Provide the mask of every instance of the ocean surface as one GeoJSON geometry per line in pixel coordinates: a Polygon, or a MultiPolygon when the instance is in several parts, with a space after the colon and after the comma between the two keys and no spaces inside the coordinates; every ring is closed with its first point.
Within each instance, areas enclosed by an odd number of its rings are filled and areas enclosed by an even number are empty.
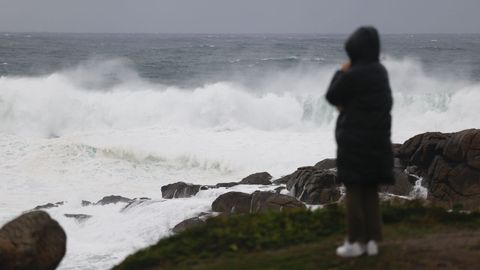
{"type": "MultiPolygon", "coordinates": [[[[171,234],[170,229],[179,222],[209,209],[212,201],[227,189],[205,190],[193,198],[166,200],[161,199],[161,186],[178,181],[205,184],[236,181],[254,172],[269,171],[275,178],[291,172],[300,166],[311,165],[327,157],[334,157],[336,148],[333,133],[336,111],[324,101],[325,91],[334,72],[346,60],[343,45],[346,35],[249,35],[97,34],[0,33],[0,225],[37,205],[65,201],[64,205],[47,210],[65,228],[68,238],[68,251],[59,269],[108,269],[136,250],[154,243],[160,238],[171,234]],[[81,207],[81,200],[95,201],[112,194],[130,197],[151,197],[150,203],[122,210],[124,204],[81,207]],[[91,219],[81,222],[65,217],[65,213],[93,215],[91,219]]],[[[480,126],[480,35],[454,34],[383,35],[382,61],[389,71],[394,98],[392,141],[401,143],[412,136],[427,131],[451,132],[480,126]]],[[[250,192],[261,187],[238,186],[232,189],[250,192]]]]}

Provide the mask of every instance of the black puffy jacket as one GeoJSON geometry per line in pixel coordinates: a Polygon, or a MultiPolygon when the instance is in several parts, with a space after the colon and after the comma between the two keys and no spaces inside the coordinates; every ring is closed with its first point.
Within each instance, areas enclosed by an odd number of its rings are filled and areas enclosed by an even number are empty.
{"type": "Polygon", "coordinates": [[[390,137],[391,133],[391,117],[390,113],[393,101],[387,72],[385,68],[379,61],[380,43],[378,33],[374,27],[361,27],[352,34],[347,41],[345,47],[352,65],[347,71],[336,71],[327,92],[326,97],[331,104],[342,108],[337,120],[335,134],[338,146],[337,151],[337,166],[339,180],[346,184],[393,184],[394,180],[393,173],[393,155],[390,137]]]}

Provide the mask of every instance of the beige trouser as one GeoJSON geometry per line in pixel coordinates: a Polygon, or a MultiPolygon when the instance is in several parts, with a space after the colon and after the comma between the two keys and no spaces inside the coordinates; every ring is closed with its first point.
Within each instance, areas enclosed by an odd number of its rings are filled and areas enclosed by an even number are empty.
{"type": "Polygon", "coordinates": [[[366,243],[370,240],[380,241],[382,238],[382,224],[379,206],[378,187],[377,185],[364,186],[360,185],[346,185],[346,197],[347,219],[347,227],[348,241],[351,243],[355,242],[366,243]]]}

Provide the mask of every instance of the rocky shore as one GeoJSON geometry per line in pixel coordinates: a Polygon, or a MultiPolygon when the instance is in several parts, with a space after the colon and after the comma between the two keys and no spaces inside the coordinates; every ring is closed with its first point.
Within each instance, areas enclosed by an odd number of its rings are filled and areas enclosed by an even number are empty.
{"type": "MultiPolygon", "coordinates": [[[[381,187],[382,200],[395,205],[408,205],[412,200],[425,206],[468,212],[480,211],[480,129],[469,129],[454,133],[428,132],[414,136],[402,144],[393,144],[395,160],[395,185],[381,187]]],[[[210,211],[204,212],[183,221],[172,228],[172,233],[180,233],[190,228],[205,224],[211,217],[278,212],[290,212],[286,210],[298,210],[336,205],[341,205],[343,200],[343,186],[337,181],[335,159],[326,159],[310,166],[301,167],[288,175],[275,179],[267,172],[254,173],[237,182],[219,183],[215,185],[199,185],[183,182],[178,182],[162,186],[161,191],[163,200],[194,197],[203,190],[222,189],[226,191],[213,201],[210,211]],[[238,185],[254,185],[259,187],[257,191],[250,193],[227,190],[238,185]]],[[[0,269],[34,269],[55,269],[65,254],[66,238],[64,230],[42,210],[61,206],[63,202],[56,202],[38,206],[16,219],[3,226],[0,230],[0,269]]],[[[102,198],[97,202],[82,201],[82,206],[118,203],[125,204],[123,210],[151,202],[151,198],[140,198],[132,199],[115,195],[102,198]]],[[[79,222],[87,220],[92,216],[81,213],[65,213],[65,217],[72,218],[79,222]]]]}

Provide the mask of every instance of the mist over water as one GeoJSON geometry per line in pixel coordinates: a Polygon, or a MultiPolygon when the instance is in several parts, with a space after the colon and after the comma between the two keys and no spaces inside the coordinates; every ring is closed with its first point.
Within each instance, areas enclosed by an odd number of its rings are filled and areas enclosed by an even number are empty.
{"type": "MultiPolygon", "coordinates": [[[[268,170],[275,178],[291,172],[299,166],[310,165],[324,158],[335,156],[334,126],[337,113],[323,98],[334,71],[345,58],[342,49],[343,36],[244,37],[230,36],[182,36],[158,37],[152,36],[76,37],[76,52],[69,52],[73,36],[59,36],[34,38],[19,37],[10,41],[12,49],[0,48],[0,61],[5,63],[0,83],[0,176],[2,183],[0,209],[0,224],[37,205],[66,200],[65,205],[48,211],[68,232],[68,251],[60,269],[107,269],[135,250],[155,242],[179,222],[209,209],[211,202],[227,189],[201,191],[195,198],[168,200],[161,199],[160,186],[178,181],[206,184],[237,181],[251,173],[268,170]],[[151,203],[121,211],[123,205],[81,207],[81,200],[95,201],[112,194],[133,197],[151,197],[151,203]],[[65,213],[91,214],[93,218],[81,223],[65,217],[65,213]],[[42,59],[38,54],[50,50],[52,56],[42,59]],[[45,40],[55,41],[55,47],[44,47],[45,40]],[[24,50],[12,48],[22,43],[24,50]],[[25,65],[28,59],[35,68],[25,65]],[[117,43],[120,38],[125,46],[117,43]]],[[[387,37],[382,61],[389,71],[394,98],[392,141],[400,143],[418,133],[429,131],[451,132],[479,126],[480,82],[475,79],[478,47],[477,37],[463,37],[464,42],[452,43],[457,37],[418,37],[414,39],[387,37]]],[[[235,190],[252,191],[259,187],[237,186],[235,190]]]]}

